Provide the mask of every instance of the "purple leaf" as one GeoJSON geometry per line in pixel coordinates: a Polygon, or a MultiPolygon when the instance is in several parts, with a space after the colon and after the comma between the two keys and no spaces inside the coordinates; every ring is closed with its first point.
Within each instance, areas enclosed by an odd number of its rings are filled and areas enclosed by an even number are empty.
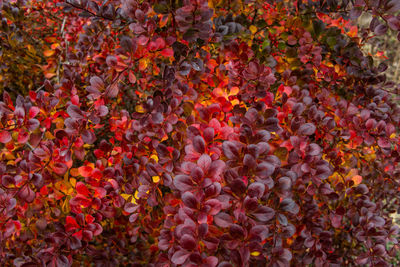
{"type": "Polygon", "coordinates": [[[171,260],[174,264],[183,264],[187,259],[190,255],[190,252],[189,252],[185,250],[179,250],[175,252],[172,257],[171,260]]]}
{"type": "Polygon", "coordinates": [[[376,26],[374,30],[374,33],[378,36],[385,34],[387,32],[388,28],[385,24],[380,24],[376,26]]]}
{"type": "Polygon", "coordinates": [[[222,149],[225,156],[229,159],[236,159],[239,155],[239,151],[236,144],[230,141],[225,141],[222,145],[222,149]]]}
{"type": "Polygon", "coordinates": [[[34,191],[31,189],[29,185],[25,185],[19,192],[18,196],[25,201],[29,203],[32,203],[34,200],[36,195],[34,191]]]}
{"type": "Polygon", "coordinates": [[[112,98],[116,97],[117,96],[119,91],[117,83],[115,83],[111,85],[106,89],[105,93],[107,97],[112,98]]]}
{"type": "Polygon", "coordinates": [[[192,177],[194,181],[198,183],[202,180],[204,176],[204,172],[202,168],[198,166],[196,166],[191,170],[190,175],[192,177]]]}
{"type": "Polygon", "coordinates": [[[69,267],[70,265],[68,258],[64,255],[58,255],[56,259],[56,266],[59,267],[69,267]]]}
{"type": "Polygon", "coordinates": [[[221,212],[214,216],[214,222],[217,226],[225,228],[230,226],[231,225],[233,221],[232,222],[232,218],[229,214],[222,212],[221,212]]]}
{"type": "Polygon", "coordinates": [[[258,163],[257,170],[257,175],[261,176],[260,177],[265,179],[266,178],[270,176],[274,173],[275,169],[275,167],[271,164],[267,162],[263,162],[259,164],[258,163]]]}
{"type": "Polygon", "coordinates": [[[72,236],[70,240],[70,244],[69,245],[72,250],[78,249],[82,247],[82,243],[81,242],[77,237],[73,236],[72,236]]]}
{"type": "Polygon", "coordinates": [[[265,185],[261,183],[257,182],[250,184],[250,186],[248,188],[248,195],[251,197],[255,197],[259,198],[263,196],[265,189],[265,185]]]}
{"type": "Polygon", "coordinates": [[[193,189],[193,183],[191,179],[188,175],[176,175],[173,181],[175,187],[179,190],[183,192],[188,191],[193,189]]]}
{"type": "Polygon", "coordinates": [[[128,213],[132,213],[136,211],[139,207],[139,206],[134,204],[134,203],[129,202],[127,203],[126,203],[124,207],[124,211],[128,213]]]}
{"type": "Polygon", "coordinates": [[[314,134],[314,133],[316,129],[315,125],[311,123],[308,123],[301,125],[298,130],[299,135],[310,135],[314,134]]]}
{"type": "Polygon", "coordinates": [[[214,138],[215,132],[214,128],[210,127],[206,128],[203,132],[203,135],[206,142],[211,142],[214,138]]]}
{"type": "Polygon", "coordinates": [[[219,213],[222,207],[222,206],[221,202],[217,199],[208,199],[204,204],[205,208],[207,206],[211,209],[208,212],[209,215],[215,215],[219,213]]]}
{"type": "Polygon", "coordinates": [[[299,207],[291,198],[287,198],[281,201],[280,206],[282,210],[290,213],[295,215],[296,214],[299,212],[299,207]]]}
{"type": "Polygon", "coordinates": [[[262,206],[258,208],[256,212],[252,213],[256,218],[258,220],[262,222],[266,222],[270,220],[275,216],[275,212],[272,208],[264,206],[262,206]]]}
{"type": "Polygon", "coordinates": [[[40,125],[40,122],[36,119],[29,119],[29,120],[26,126],[27,126],[27,127],[29,131],[33,131],[37,129],[40,125]]]}
{"type": "Polygon", "coordinates": [[[210,167],[212,161],[210,156],[206,154],[202,154],[204,155],[201,155],[197,162],[197,165],[205,172],[203,173],[207,173],[210,167]]]}
{"type": "Polygon", "coordinates": [[[259,205],[258,203],[258,199],[256,197],[252,197],[246,196],[243,202],[243,204],[244,208],[248,211],[253,211],[257,209],[259,205]]]}
{"type": "Polygon", "coordinates": [[[193,193],[189,192],[185,192],[181,197],[184,204],[188,207],[193,209],[197,209],[199,203],[197,199],[194,195],[193,193]]]}
{"type": "Polygon", "coordinates": [[[292,185],[292,180],[288,177],[281,177],[278,181],[278,188],[279,188],[281,192],[285,192],[289,190],[290,190],[290,189],[292,185]]]}
{"type": "Polygon", "coordinates": [[[321,152],[321,147],[318,145],[314,143],[312,143],[307,146],[306,151],[307,155],[314,156],[316,156],[320,154],[321,152]]]}
{"type": "Polygon", "coordinates": [[[210,178],[214,178],[217,179],[223,172],[225,168],[225,162],[221,160],[216,160],[211,163],[208,173],[208,175],[210,178]]]}
{"type": "Polygon", "coordinates": [[[198,153],[203,154],[205,151],[205,143],[204,139],[200,136],[195,136],[193,140],[193,144],[194,148],[198,153]]]}
{"type": "Polygon", "coordinates": [[[84,119],[85,117],[84,118],[84,113],[75,105],[70,105],[69,107],[68,105],[67,112],[68,114],[71,118],[76,119],[84,119]]]}
{"type": "Polygon", "coordinates": [[[82,139],[84,143],[88,144],[92,144],[96,141],[96,137],[92,130],[85,129],[82,133],[82,139]]]}
{"type": "Polygon", "coordinates": [[[101,78],[97,76],[94,76],[90,78],[90,82],[91,88],[95,90],[100,91],[104,89],[104,83],[101,78]]]}
{"type": "Polygon", "coordinates": [[[257,163],[255,159],[252,155],[248,154],[245,154],[245,155],[243,159],[243,165],[246,166],[251,169],[256,167],[257,163]]]}
{"type": "Polygon", "coordinates": [[[252,227],[249,234],[251,237],[252,238],[257,238],[259,242],[263,242],[268,236],[268,228],[264,225],[256,225],[252,227]]]}

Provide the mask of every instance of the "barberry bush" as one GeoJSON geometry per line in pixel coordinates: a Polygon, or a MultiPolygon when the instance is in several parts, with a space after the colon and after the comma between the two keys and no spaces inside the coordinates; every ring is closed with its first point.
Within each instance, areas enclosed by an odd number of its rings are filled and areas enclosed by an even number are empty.
{"type": "Polygon", "coordinates": [[[363,53],[362,46],[369,37],[400,30],[400,1],[320,1],[116,0],[104,1],[80,0],[52,1],[0,1],[2,21],[0,41],[8,45],[1,48],[0,88],[4,90],[0,111],[0,265],[5,266],[200,266],[206,267],[253,266],[395,266],[399,229],[392,218],[400,209],[399,127],[400,115],[395,84],[385,79],[385,64],[375,65],[373,56],[363,53]],[[370,28],[359,32],[353,21],[364,12],[373,13],[370,28]]]}

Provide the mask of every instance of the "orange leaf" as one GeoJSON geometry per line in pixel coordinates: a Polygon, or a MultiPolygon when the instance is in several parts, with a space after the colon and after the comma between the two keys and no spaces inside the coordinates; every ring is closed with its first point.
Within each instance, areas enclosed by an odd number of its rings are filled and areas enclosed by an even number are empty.
{"type": "Polygon", "coordinates": [[[55,54],[55,51],[53,50],[48,49],[50,50],[46,50],[43,52],[44,56],[49,57],[55,54]]]}
{"type": "Polygon", "coordinates": [[[362,176],[358,175],[356,175],[351,178],[354,183],[355,186],[359,185],[362,181],[362,176]]]}
{"type": "Polygon", "coordinates": [[[84,177],[88,177],[92,174],[93,168],[89,166],[82,166],[78,168],[79,174],[84,177]]]}

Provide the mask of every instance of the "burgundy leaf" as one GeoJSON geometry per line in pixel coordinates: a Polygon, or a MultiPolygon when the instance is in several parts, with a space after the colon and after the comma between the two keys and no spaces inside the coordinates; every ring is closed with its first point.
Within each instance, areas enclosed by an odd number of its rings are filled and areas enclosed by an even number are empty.
{"type": "Polygon", "coordinates": [[[229,232],[231,236],[235,239],[242,239],[245,235],[244,229],[239,225],[235,224],[231,224],[229,227],[229,232]]]}
{"type": "Polygon", "coordinates": [[[197,208],[199,203],[196,197],[190,192],[185,192],[182,196],[182,200],[185,205],[190,208],[195,209],[197,208]]]}
{"type": "Polygon", "coordinates": [[[35,192],[31,189],[29,185],[26,185],[22,187],[22,188],[19,192],[18,196],[25,201],[29,203],[33,202],[35,198],[35,192]]]}
{"type": "Polygon", "coordinates": [[[190,252],[189,252],[185,250],[177,250],[173,255],[171,259],[172,263],[177,264],[183,264],[187,259],[190,255],[190,252]]]}
{"type": "Polygon", "coordinates": [[[192,250],[196,248],[197,247],[197,243],[193,236],[192,236],[188,234],[184,234],[181,238],[180,241],[181,247],[188,250],[192,250]]]}

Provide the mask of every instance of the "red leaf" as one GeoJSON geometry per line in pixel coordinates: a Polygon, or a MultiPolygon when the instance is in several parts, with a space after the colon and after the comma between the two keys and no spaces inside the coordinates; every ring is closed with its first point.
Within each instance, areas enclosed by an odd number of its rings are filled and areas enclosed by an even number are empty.
{"type": "Polygon", "coordinates": [[[8,143],[12,139],[11,135],[8,131],[2,130],[4,131],[0,131],[0,142],[3,143],[8,143]]]}
{"type": "Polygon", "coordinates": [[[172,57],[174,56],[174,54],[173,49],[171,48],[166,48],[161,51],[161,55],[165,56],[163,57],[169,57],[167,58],[172,57]]]}
{"type": "Polygon", "coordinates": [[[17,141],[22,144],[24,144],[28,141],[29,137],[29,133],[27,132],[23,129],[22,128],[18,135],[17,141]]]}
{"type": "Polygon", "coordinates": [[[34,106],[32,106],[29,111],[29,118],[33,118],[39,113],[40,109],[38,107],[34,106]]]}
{"type": "Polygon", "coordinates": [[[106,196],[107,192],[104,188],[99,187],[95,187],[94,197],[103,198],[106,196]]]}
{"type": "Polygon", "coordinates": [[[68,166],[66,164],[59,162],[58,162],[54,164],[53,169],[54,172],[59,175],[64,175],[68,169],[68,166]]]}
{"type": "Polygon", "coordinates": [[[88,166],[82,166],[78,168],[79,174],[84,177],[86,178],[87,177],[91,176],[93,169],[92,167],[88,166]]]}
{"type": "Polygon", "coordinates": [[[76,189],[79,194],[81,194],[85,196],[89,196],[90,194],[90,192],[84,183],[81,182],[77,182],[76,185],[76,189]]]}
{"type": "Polygon", "coordinates": [[[69,231],[74,230],[80,228],[80,227],[76,221],[74,217],[70,216],[67,216],[66,219],[66,226],[65,224],[66,231],[69,231]]]}

